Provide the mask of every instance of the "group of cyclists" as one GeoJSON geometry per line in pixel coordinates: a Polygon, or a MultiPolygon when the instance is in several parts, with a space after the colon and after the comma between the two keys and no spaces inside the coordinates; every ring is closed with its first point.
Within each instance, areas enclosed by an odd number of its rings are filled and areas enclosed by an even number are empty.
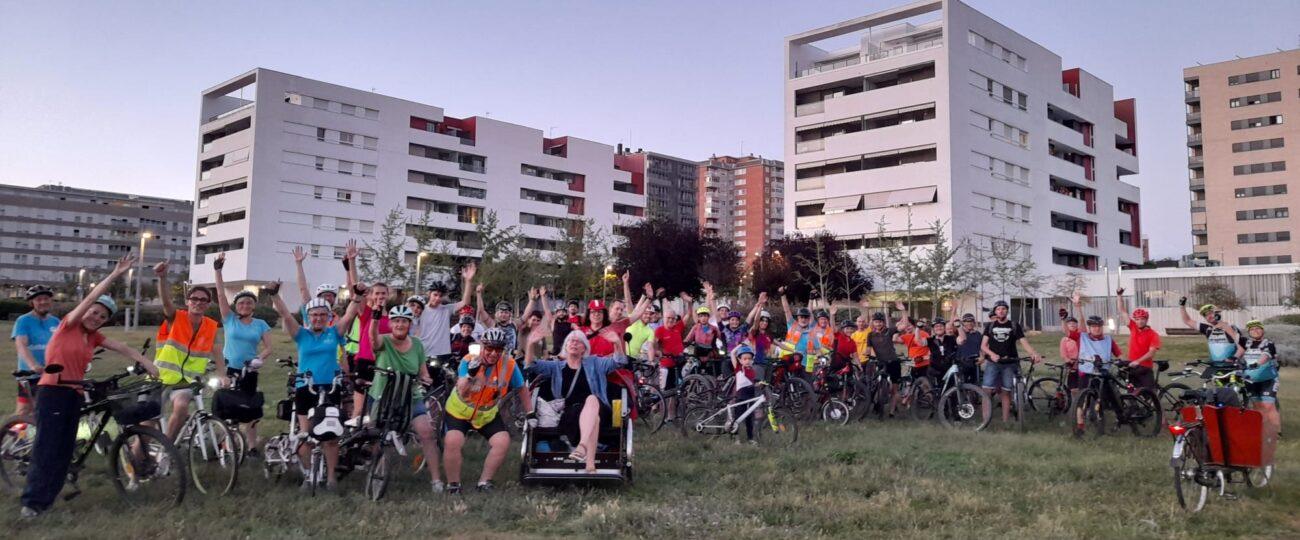
{"type": "MultiPolygon", "coordinates": [[[[770,381],[778,368],[790,376],[810,378],[823,358],[834,372],[869,365],[894,386],[888,414],[899,408],[899,385],[908,366],[911,378],[937,378],[958,364],[961,378],[1001,401],[1003,422],[1010,422],[1012,391],[1023,360],[1043,362],[1003,300],[995,303],[984,320],[969,312],[953,320],[913,320],[902,302],[895,303],[898,319],[887,310],[870,313],[865,300],[857,317],[836,323],[832,311],[792,307],[783,287],[777,290],[785,324],[774,325],[767,292],[762,292],[747,312],[718,299],[710,283],[703,283],[703,302],[685,293],[669,299],[647,282],[634,302],[630,274],[623,274],[621,299],[570,301],[556,311],[545,287],[532,289],[522,315],[507,300],[488,307],[473,262],[460,271],[462,298],[451,301],[446,286],[435,282],[424,294],[396,300],[389,285],[357,278],[357,244],[349,241],[344,258],[346,300],[335,285],[323,284],[310,292],[302,248],[293,250],[301,308],[296,314],[281,297],[280,282],[264,287],[294,348],[298,376],[292,400],[294,419],[304,434],[311,430],[312,410],[324,401],[339,406],[348,391],[353,395],[346,425],[362,427],[388,382],[376,372],[400,374],[422,381],[411,393],[411,430],[419,442],[433,492],[461,493],[462,450],[469,434],[479,433],[489,449],[475,488],[489,493],[512,440],[501,410],[508,397],[518,391],[519,413],[528,425],[549,416],[571,442],[569,460],[593,472],[597,432],[612,413],[606,390],[608,373],[633,363],[658,367],[657,386],[667,395],[681,383],[688,356],[706,373],[733,381],[732,400],[752,399],[756,385],[770,381]],[[422,391],[439,375],[430,365],[448,366],[454,374],[436,426],[422,391]],[[528,380],[539,375],[548,379],[533,400],[528,380]]],[[[39,428],[22,501],[22,515],[30,518],[48,510],[61,489],[75,442],[81,389],[59,381],[82,379],[97,347],[113,350],[136,362],[167,389],[160,399],[172,409],[164,430],[170,438],[183,426],[192,398],[192,382],[212,371],[224,387],[250,395],[258,392],[258,368],[272,359],[271,325],[253,315],[259,295],[245,289],[229,295],[222,274],[224,253],[214,258],[216,288],[189,287],[183,308],[172,304],[165,261],[154,267],[166,322],[159,328],[155,357],[147,358],[98,331],[118,309],[107,288],[137,261],[131,253],[62,320],[51,313],[53,291],[38,285],[26,294],[33,310],[18,319],[13,330],[20,371],[61,365],[61,375],[42,375],[34,395],[18,394],[18,414],[32,414],[39,428]],[[215,299],[221,321],[204,315],[215,299]]],[[[1096,315],[1081,322],[1062,308],[1061,360],[1069,366],[1067,386],[1076,396],[1098,372],[1094,359],[1122,359],[1128,363],[1129,381],[1140,389],[1156,386],[1154,361],[1162,345],[1145,309],[1126,310],[1122,288],[1118,290],[1120,322],[1129,329],[1126,352],[1096,315]]],[[[1276,407],[1278,354],[1258,321],[1248,322],[1244,333],[1224,321],[1215,305],[1202,306],[1195,321],[1184,303],[1183,322],[1207,337],[1211,363],[1221,369],[1245,369],[1254,406],[1264,414],[1267,440],[1274,446],[1281,425],[1276,407]]],[[[322,442],[327,466],[323,477],[304,473],[302,489],[337,489],[338,440],[322,442]]],[[[250,457],[257,458],[258,436],[255,422],[241,425],[250,457]]],[[[677,408],[669,396],[665,409],[670,423],[677,408]]],[[[1073,312],[1082,314],[1076,294],[1073,312]]],[[[747,420],[747,440],[755,440],[747,420]]],[[[298,450],[305,463],[306,444],[298,450]]]]}

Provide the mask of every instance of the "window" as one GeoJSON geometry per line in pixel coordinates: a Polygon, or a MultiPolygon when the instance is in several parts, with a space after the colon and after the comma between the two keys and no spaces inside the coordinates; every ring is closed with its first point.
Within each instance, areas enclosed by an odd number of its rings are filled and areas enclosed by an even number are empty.
{"type": "Polygon", "coordinates": [[[339,189],[341,190],[337,190],[336,199],[339,203],[340,202],[350,203],[352,199],[352,192],[347,190],[343,190],[339,189]]]}
{"type": "Polygon", "coordinates": [[[1275,162],[1268,162],[1234,166],[1233,171],[1234,175],[1243,175],[1264,173],[1286,171],[1286,163],[1283,161],[1277,161],[1275,162]]]}
{"type": "Polygon", "coordinates": [[[1272,69],[1263,71],[1239,75],[1235,75],[1228,77],[1228,85],[1232,86],[1268,80],[1278,79],[1280,76],[1280,69],[1272,69]]]}
{"type": "Polygon", "coordinates": [[[362,169],[362,176],[365,177],[372,178],[376,176],[377,169],[376,165],[363,164],[362,169]]]}
{"type": "Polygon", "coordinates": [[[314,190],[314,199],[320,200],[324,198],[323,197],[324,188],[320,186],[315,186],[313,192],[314,190]]]}
{"type": "Polygon", "coordinates": [[[360,201],[362,205],[367,206],[373,206],[375,194],[371,193],[362,192],[360,197],[360,201]]]}
{"type": "Polygon", "coordinates": [[[1240,198],[1262,196],[1279,195],[1287,193],[1287,184],[1277,184],[1269,186],[1256,186],[1248,188],[1238,188],[1233,191],[1236,198],[1240,198]]]}
{"type": "Polygon", "coordinates": [[[1285,145],[1283,138],[1267,139],[1233,143],[1232,150],[1235,153],[1264,150],[1278,148],[1283,148],[1285,145]]]}
{"type": "Polygon", "coordinates": [[[1236,212],[1236,220],[1241,221],[1270,219],[1284,218],[1289,217],[1289,210],[1285,207],[1280,208],[1247,210],[1241,210],[1236,212]]]}
{"type": "Polygon", "coordinates": [[[334,218],[334,230],[339,231],[349,231],[351,227],[351,220],[348,218],[334,218]]]}
{"type": "Polygon", "coordinates": [[[316,139],[321,142],[326,141],[327,132],[326,128],[318,127],[316,129],[316,139]]]}
{"type": "Polygon", "coordinates": [[[366,220],[359,220],[359,232],[368,234],[373,233],[374,227],[374,222],[366,220]]]}
{"type": "Polygon", "coordinates": [[[353,143],[355,135],[351,133],[341,132],[339,134],[339,143],[343,145],[353,146],[353,143]]]}
{"type": "Polygon", "coordinates": [[[351,162],[340,160],[338,163],[338,173],[345,174],[349,175],[353,174],[353,163],[351,162]]]}
{"type": "Polygon", "coordinates": [[[1273,92],[1271,93],[1254,95],[1241,97],[1237,97],[1230,99],[1229,104],[1230,108],[1235,108],[1245,106],[1249,106],[1280,101],[1281,99],[1281,92],[1273,92]]]}
{"type": "Polygon", "coordinates": [[[1273,115],[1271,116],[1259,117],[1246,119],[1234,120],[1231,123],[1231,130],[1237,130],[1264,127],[1274,125],[1284,124],[1282,115],[1273,115]]]}
{"type": "Polygon", "coordinates": [[[315,158],[315,169],[319,171],[324,171],[325,169],[326,158],[317,156],[315,158]]]}

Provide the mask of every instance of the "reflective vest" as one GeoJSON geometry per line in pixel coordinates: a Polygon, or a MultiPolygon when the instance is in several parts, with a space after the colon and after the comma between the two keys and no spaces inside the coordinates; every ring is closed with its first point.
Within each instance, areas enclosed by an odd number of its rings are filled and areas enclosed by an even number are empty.
{"type": "Polygon", "coordinates": [[[196,333],[189,322],[189,311],[178,310],[174,318],[167,326],[168,331],[164,334],[160,329],[159,346],[156,355],[155,364],[159,371],[159,379],[163,384],[174,385],[186,380],[193,380],[204,373],[212,357],[218,326],[216,321],[204,316],[196,333]]]}
{"type": "Polygon", "coordinates": [[[346,343],[343,348],[345,352],[352,355],[356,355],[359,351],[360,329],[360,323],[359,318],[355,318],[346,337],[346,343]]]}
{"type": "MultiPolygon", "coordinates": [[[[459,392],[453,389],[445,404],[445,412],[460,420],[469,421],[475,429],[481,428],[496,418],[501,400],[508,394],[510,382],[516,368],[514,360],[504,356],[498,362],[493,373],[489,376],[481,372],[477,375],[485,378],[483,388],[471,395],[468,403],[461,398],[459,392]]],[[[465,362],[473,358],[467,356],[465,362]]]]}
{"type": "Polygon", "coordinates": [[[815,325],[810,325],[806,331],[801,331],[798,327],[791,325],[787,332],[785,340],[790,348],[790,352],[802,354],[803,358],[805,371],[811,374],[815,369],[816,356],[824,349],[830,349],[832,335],[827,334],[815,325]],[[798,350],[798,342],[805,333],[807,337],[807,342],[803,350],[798,350]]]}

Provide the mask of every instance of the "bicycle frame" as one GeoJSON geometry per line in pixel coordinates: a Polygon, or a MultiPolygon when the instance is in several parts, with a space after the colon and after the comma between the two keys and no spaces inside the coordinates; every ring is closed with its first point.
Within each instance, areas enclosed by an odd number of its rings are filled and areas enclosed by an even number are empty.
{"type": "Polygon", "coordinates": [[[707,429],[718,429],[728,433],[736,433],[741,423],[745,421],[761,406],[767,402],[766,391],[752,398],[726,405],[701,421],[695,426],[696,432],[702,432],[707,429]],[[724,413],[730,420],[723,424],[711,426],[710,421],[724,413]],[[732,411],[742,407],[747,407],[738,417],[733,417],[732,411]]]}

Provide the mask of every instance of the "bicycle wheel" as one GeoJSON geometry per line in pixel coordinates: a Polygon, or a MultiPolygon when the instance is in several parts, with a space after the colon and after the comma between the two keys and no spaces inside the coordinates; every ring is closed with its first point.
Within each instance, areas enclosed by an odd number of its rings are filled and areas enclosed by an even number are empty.
{"type": "Polygon", "coordinates": [[[238,464],[242,465],[247,455],[248,449],[247,438],[245,434],[238,424],[230,423],[226,423],[227,430],[231,435],[232,440],[236,454],[238,464]]]}
{"type": "Polygon", "coordinates": [[[841,425],[846,425],[850,417],[850,408],[847,404],[840,400],[832,398],[825,402],[821,408],[821,417],[823,421],[830,423],[841,425]]]}
{"type": "Polygon", "coordinates": [[[386,492],[394,465],[397,461],[395,448],[388,444],[379,444],[372,452],[372,459],[367,471],[364,488],[365,496],[374,502],[380,500],[386,492]]]}
{"type": "Polygon", "coordinates": [[[30,464],[31,454],[35,439],[36,429],[35,424],[25,417],[10,417],[0,427],[0,480],[9,491],[20,492],[26,487],[26,477],[30,464]]]}
{"type": "Polygon", "coordinates": [[[1245,475],[1248,486],[1253,487],[1264,487],[1268,485],[1273,474],[1274,466],[1270,464],[1263,467],[1248,469],[1245,475]]]}
{"type": "Polygon", "coordinates": [[[1017,377],[1014,386],[1014,393],[1012,397],[1012,413],[1015,417],[1016,427],[1017,431],[1021,432],[1025,432],[1025,415],[1027,411],[1027,389],[1023,378],[1017,377]]]}
{"type": "Polygon", "coordinates": [[[211,495],[225,495],[233,488],[237,479],[238,467],[238,457],[236,444],[225,423],[214,418],[208,417],[189,422],[177,440],[177,449],[187,457],[189,471],[196,487],[200,493],[211,495]]]}
{"type": "Polygon", "coordinates": [[[817,402],[817,396],[811,383],[804,379],[798,377],[790,376],[782,387],[782,391],[778,398],[778,406],[782,405],[802,419],[813,419],[818,411],[817,402]]]}
{"type": "Polygon", "coordinates": [[[124,426],[121,432],[114,440],[109,453],[109,474],[115,487],[122,498],[134,504],[166,504],[177,505],[182,502],[190,479],[181,455],[159,430],[139,425],[124,426]]]}
{"type": "Polygon", "coordinates": [[[637,385],[637,411],[640,428],[645,429],[650,433],[654,433],[663,427],[667,417],[666,402],[660,390],[656,387],[648,385],[637,385]]]}
{"type": "Polygon", "coordinates": [[[1161,404],[1161,408],[1166,412],[1165,417],[1171,419],[1177,418],[1185,404],[1183,397],[1186,392],[1192,390],[1188,386],[1181,383],[1171,383],[1160,388],[1158,395],[1161,404]]]}
{"type": "Polygon", "coordinates": [[[955,429],[966,429],[976,431],[980,431],[988,425],[992,418],[992,403],[987,393],[977,385],[969,384],[962,384],[961,386],[948,389],[941,397],[938,408],[941,420],[945,426],[955,429]]]}
{"type": "Polygon", "coordinates": [[[705,433],[704,429],[698,425],[710,416],[716,411],[708,407],[698,406],[692,406],[680,417],[679,428],[680,432],[683,436],[687,436],[691,433],[705,433]]]}
{"type": "Polygon", "coordinates": [[[1201,427],[1196,426],[1188,429],[1183,438],[1175,441],[1175,447],[1171,461],[1174,487],[1179,504],[1184,509],[1197,512],[1204,508],[1211,485],[1219,477],[1204,470],[1203,453],[1205,446],[1204,434],[1201,427]]]}
{"type": "Polygon", "coordinates": [[[911,418],[917,421],[928,421],[932,420],[936,417],[937,407],[937,397],[929,379],[923,379],[913,384],[911,396],[909,399],[909,406],[911,418]]]}
{"type": "Polygon", "coordinates": [[[1125,422],[1129,425],[1132,432],[1135,436],[1152,437],[1159,435],[1163,427],[1163,411],[1157,394],[1149,389],[1143,389],[1136,396],[1127,394],[1121,396],[1121,403],[1125,416],[1125,422]]]}
{"type": "Polygon", "coordinates": [[[1036,380],[1030,385],[1028,395],[1028,402],[1030,409],[1039,414],[1045,414],[1050,418],[1066,414],[1071,410],[1071,395],[1059,379],[1052,377],[1044,377],[1036,380]]]}
{"type": "Polygon", "coordinates": [[[684,410],[697,406],[710,407],[717,405],[721,401],[717,394],[715,387],[716,381],[713,377],[696,373],[684,377],[679,386],[679,407],[685,404],[684,410]]]}
{"type": "Polygon", "coordinates": [[[1083,391],[1076,402],[1076,410],[1081,410],[1083,421],[1087,429],[1091,430],[1095,436],[1103,436],[1106,432],[1106,412],[1099,393],[1094,388],[1090,388],[1083,391]]]}
{"type": "Polygon", "coordinates": [[[878,419],[883,420],[888,416],[892,416],[891,409],[894,396],[893,386],[887,379],[876,383],[872,399],[872,408],[878,419]]]}
{"type": "Polygon", "coordinates": [[[754,437],[758,444],[766,446],[787,447],[794,445],[798,439],[798,417],[793,411],[770,404],[754,412],[759,417],[754,419],[754,437]]]}

